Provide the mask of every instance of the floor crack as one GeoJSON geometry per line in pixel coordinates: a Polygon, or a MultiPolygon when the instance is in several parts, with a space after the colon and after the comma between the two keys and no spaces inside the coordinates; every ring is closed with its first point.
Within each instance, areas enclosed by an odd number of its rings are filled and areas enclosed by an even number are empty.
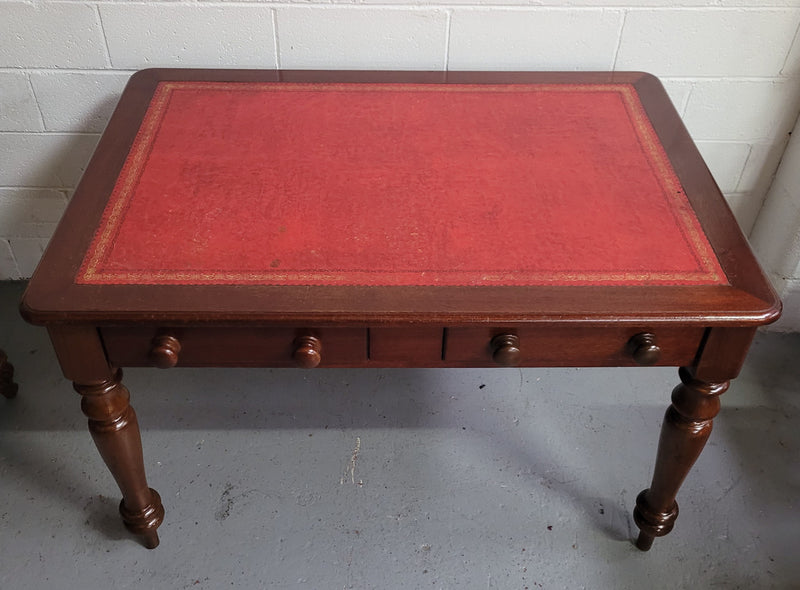
{"type": "Polygon", "coordinates": [[[348,478],[353,484],[363,485],[363,481],[360,480],[356,483],[355,476],[355,472],[357,460],[360,452],[361,445],[361,441],[360,437],[356,437],[356,442],[353,450],[352,455],[344,474],[343,475],[340,480],[340,485],[343,485],[348,478]]]}

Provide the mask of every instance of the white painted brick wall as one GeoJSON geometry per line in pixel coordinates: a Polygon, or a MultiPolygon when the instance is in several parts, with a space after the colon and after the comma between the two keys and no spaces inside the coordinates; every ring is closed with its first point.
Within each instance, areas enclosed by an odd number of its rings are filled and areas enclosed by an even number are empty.
{"type": "Polygon", "coordinates": [[[43,131],[43,121],[36,102],[28,75],[23,72],[0,72],[0,96],[2,100],[0,108],[0,131],[43,131]]]}
{"type": "Polygon", "coordinates": [[[697,145],[708,166],[714,173],[721,190],[725,193],[733,193],[737,191],[741,175],[751,151],[751,147],[745,143],[736,143],[720,141],[698,141],[697,145]]]}
{"type": "Polygon", "coordinates": [[[48,239],[42,238],[10,238],[9,243],[11,247],[19,273],[21,278],[30,277],[33,273],[48,243],[48,239]]]}
{"type": "Polygon", "coordinates": [[[67,204],[67,192],[51,189],[0,189],[0,234],[8,238],[21,238],[32,237],[45,239],[50,237],[67,204]]]}
{"type": "Polygon", "coordinates": [[[280,66],[287,69],[396,69],[441,70],[445,67],[448,13],[438,9],[371,8],[334,6],[327,7],[285,7],[277,9],[278,46],[280,51],[280,66]]]}
{"type": "Polygon", "coordinates": [[[661,76],[668,93],[682,115],[744,229],[749,231],[758,215],[800,109],[800,0],[359,0],[233,0],[125,1],[89,0],[20,2],[0,0],[0,278],[28,277],[81,174],[127,78],[135,69],[157,66],[208,67],[410,69],[645,70],[661,76]]]}
{"type": "Polygon", "coordinates": [[[11,2],[1,2],[0,7],[0,30],[4,31],[0,36],[0,67],[20,68],[106,68],[109,64],[97,6],[87,3],[42,2],[34,4],[11,2]]]}
{"type": "Polygon", "coordinates": [[[582,69],[609,70],[613,68],[624,12],[617,10],[590,9],[586,10],[572,10],[544,9],[538,10],[494,8],[490,9],[472,9],[460,8],[453,11],[451,23],[448,66],[454,70],[504,69],[578,70],[582,69]]]}
{"type": "Polygon", "coordinates": [[[9,241],[5,239],[0,239],[0,275],[5,279],[17,279],[22,278],[10,245],[9,241]]]}
{"type": "Polygon", "coordinates": [[[121,73],[109,71],[64,72],[48,70],[30,73],[30,81],[41,116],[45,130],[57,132],[73,131],[78,132],[102,132],[130,75],[129,73],[121,73]]]}
{"type": "Polygon", "coordinates": [[[159,66],[200,67],[233,67],[276,68],[275,35],[272,9],[260,6],[215,6],[207,4],[179,4],[152,2],[140,3],[100,4],[100,11],[111,63],[114,68],[135,69],[159,66]]]}
{"type": "Polygon", "coordinates": [[[796,76],[800,75],[800,29],[799,29],[795,36],[792,48],[788,57],[780,73],[787,76],[796,76]]]}
{"type": "Polygon", "coordinates": [[[781,71],[800,20],[800,13],[782,9],[743,10],[739,9],[720,10],[653,10],[631,11],[627,13],[618,53],[616,68],[646,70],[659,76],[716,76],[720,77],[771,76],[781,71]]]}
{"type": "Polygon", "coordinates": [[[700,80],[695,83],[684,114],[684,122],[695,139],[712,139],[749,142],[783,137],[792,129],[800,103],[800,84],[797,79],[784,80],[700,80]],[[731,117],[736,118],[736,123],[732,124],[731,117]]]}
{"type": "Polygon", "coordinates": [[[777,330],[800,331],[800,120],[798,120],[774,181],[769,190],[768,197],[752,233],[752,243],[762,262],[769,273],[784,304],[784,315],[772,328],[777,330]]]}
{"type": "Polygon", "coordinates": [[[77,183],[99,139],[99,135],[59,134],[50,134],[0,133],[0,187],[26,187],[73,188],[77,183]]]}

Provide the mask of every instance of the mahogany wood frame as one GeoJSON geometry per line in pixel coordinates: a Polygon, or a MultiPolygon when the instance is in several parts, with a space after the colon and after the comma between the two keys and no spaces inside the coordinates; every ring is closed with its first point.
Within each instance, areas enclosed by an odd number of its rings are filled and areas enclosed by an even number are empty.
{"type": "Polygon", "coordinates": [[[777,320],[781,304],[759,267],[720,192],[659,81],[645,73],[272,71],[155,69],[138,72],[131,79],[20,306],[25,319],[47,327],[65,377],[75,382],[95,443],[122,491],[121,514],[128,529],[143,536],[146,547],[158,545],[157,528],[165,515],[158,494],[147,486],[138,425],[118,366],[245,366],[468,367],[516,364],[523,366],[634,366],[638,363],[681,366],[681,384],[676,388],[663,425],[652,485],[638,497],[634,517],[641,530],[636,546],[646,551],[656,537],[669,533],[677,516],[676,493],[702,449],[719,408],[719,396],[739,371],[757,326],[777,320]],[[114,285],[75,284],[74,279],[159,80],[465,83],[632,83],[728,279],[729,285],[693,286],[375,287],[346,286],[114,285]],[[224,343],[236,340],[242,353],[231,354],[224,343]]]}

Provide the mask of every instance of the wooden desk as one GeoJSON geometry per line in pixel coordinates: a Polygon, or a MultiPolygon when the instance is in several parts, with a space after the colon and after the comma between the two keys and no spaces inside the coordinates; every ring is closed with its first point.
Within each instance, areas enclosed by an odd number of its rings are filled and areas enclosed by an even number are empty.
{"type": "Polygon", "coordinates": [[[146,70],[133,76],[22,302],[26,319],[47,327],[65,376],[74,382],[95,443],[123,493],[120,509],[126,526],[154,548],[164,512],[159,496],[146,483],[139,428],[119,366],[492,367],[671,365],[683,368],[663,425],[652,485],[637,498],[638,547],[647,550],[655,537],[669,533],[677,516],[676,493],[709,436],[721,395],[738,373],[756,328],[779,317],[780,303],[759,268],[723,198],[658,80],[642,73],[475,73],[146,70]]]}

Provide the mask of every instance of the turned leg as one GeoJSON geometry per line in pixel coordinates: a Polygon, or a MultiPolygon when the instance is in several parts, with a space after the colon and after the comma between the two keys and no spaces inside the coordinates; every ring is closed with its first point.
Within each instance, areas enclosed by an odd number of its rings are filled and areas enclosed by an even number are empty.
{"type": "Polygon", "coordinates": [[[142,536],[144,545],[151,550],[159,544],[157,528],[163,520],[164,512],[159,495],[147,485],[144,467],[140,434],[136,415],[129,403],[129,392],[121,382],[122,371],[117,368],[109,379],[87,383],[75,383],[74,388],[82,397],[82,411],[89,419],[89,430],[102,458],[113,475],[122,493],[123,498],[120,505],[120,512],[126,527],[135,534],[142,536]]]}
{"type": "Polygon", "coordinates": [[[0,394],[9,399],[15,397],[19,386],[13,381],[14,367],[7,360],[7,355],[0,349],[0,394]]]}
{"type": "Polygon", "coordinates": [[[650,549],[655,537],[669,534],[678,515],[678,506],[675,500],[678,491],[689,471],[699,456],[712,430],[712,421],[720,409],[719,395],[727,390],[729,382],[708,383],[695,378],[692,369],[682,367],[679,372],[682,383],[675,388],[672,394],[672,404],[667,410],[661,430],[653,479],[650,487],[639,494],[634,512],[634,520],[641,531],[635,545],[644,552],[650,549]]]}

